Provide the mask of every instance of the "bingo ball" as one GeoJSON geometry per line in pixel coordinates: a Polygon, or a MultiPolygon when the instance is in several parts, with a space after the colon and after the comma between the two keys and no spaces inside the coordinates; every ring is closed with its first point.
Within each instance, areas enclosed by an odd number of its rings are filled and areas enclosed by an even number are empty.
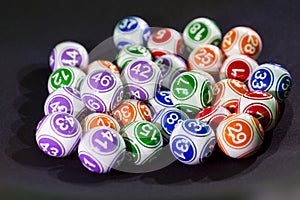
{"type": "Polygon", "coordinates": [[[85,114],[85,106],[83,102],[81,101],[81,97],[79,91],[73,88],[69,87],[64,87],[56,90],[51,93],[50,93],[45,102],[44,107],[44,111],[45,115],[47,115],[54,112],[61,112],[68,113],[74,116],[80,121],[81,115],[85,114]]]}
{"type": "Polygon", "coordinates": [[[136,165],[143,165],[151,162],[155,158],[156,158],[158,154],[161,150],[163,142],[161,134],[159,130],[155,125],[150,122],[146,121],[133,122],[122,128],[121,133],[124,139],[126,146],[127,159],[136,165]]]}
{"type": "Polygon", "coordinates": [[[221,38],[222,36],[221,31],[218,25],[212,20],[208,18],[202,17],[194,19],[188,23],[183,32],[183,40],[186,46],[187,50],[191,52],[192,50],[201,45],[208,44],[217,45],[221,42],[221,38]]]}
{"type": "Polygon", "coordinates": [[[264,91],[260,91],[258,90],[256,91],[250,91],[245,93],[239,100],[237,112],[240,113],[247,113],[253,116],[258,119],[264,130],[266,132],[274,128],[275,127],[279,117],[279,106],[275,98],[269,93],[264,91]]]}
{"type": "Polygon", "coordinates": [[[230,115],[221,122],[217,129],[216,133],[218,145],[223,152],[228,156],[234,158],[244,158],[252,155],[258,151],[263,143],[264,137],[264,132],[262,127],[258,120],[253,116],[246,113],[239,114],[234,114],[230,115]]]}
{"type": "Polygon", "coordinates": [[[160,90],[162,91],[157,92],[154,98],[148,100],[147,104],[152,112],[154,114],[158,113],[161,110],[165,108],[175,107],[171,99],[171,96],[170,91],[164,90],[160,90]]]}
{"type": "Polygon", "coordinates": [[[200,74],[195,71],[188,71],[190,72],[185,72],[179,75],[173,82],[171,86],[171,97],[172,101],[177,108],[185,112],[192,118],[202,109],[208,106],[212,100],[212,88],[211,84],[206,77],[200,74]]]}
{"type": "Polygon", "coordinates": [[[174,54],[181,55],[183,52],[182,38],[180,33],[177,31],[173,29],[169,28],[161,28],[155,32],[151,35],[148,41],[147,46],[150,50],[155,58],[159,57],[166,54],[174,54]]]}
{"type": "Polygon", "coordinates": [[[119,70],[116,65],[115,66],[112,62],[105,60],[97,60],[93,62],[88,65],[86,69],[87,74],[88,74],[94,71],[104,69],[109,71],[113,73],[118,77],[120,78],[120,74],[119,70]]]}
{"type": "Polygon", "coordinates": [[[221,45],[221,47],[226,56],[228,57],[235,54],[242,54],[250,57],[254,59],[257,59],[260,54],[262,50],[262,41],[260,37],[257,32],[250,28],[248,27],[240,26],[232,29],[228,32],[227,32],[223,38],[221,45]]]}
{"type": "Polygon", "coordinates": [[[170,138],[170,148],[172,153],[176,159],[185,164],[192,165],[203,163],[211,156],[215,147],[216,143],[216,138],[214,132],[209,125],[205,123],[198,119],[187,119],[181,123],[176,126],[170,138]]]}
{"type": "Polygon", "coordinates": [[[249,78],[252,73],[258,66],[257,62],[253,59],[245,55],[236,54],[227,58],[224,62],[220,70],[220,80],[229,78],[230,79],[236,79],[243,82],[246,82],[249,78]]]}
{"type": "Polygon", "coordinates": [[[87,51],[84,46],[76,42],[68,41],[66,42],[62,42],[56,45],[52,51],[51,52],[49,59],[49,63],[52,70],[53,71],[54,71],[62,67],[66,67],[71,66],[80,67],[83,71],[89,62],[89,56],[87,51]]]}
{"type": "Polygon", "coordinates": [[[133,44],[142,45],[146,45],[147,42],[151,34],[150,28],[146,21],[139,17],[133,16],[129,16],[119,21],[115,27],[113,34],[113,40],[115,45],[118,49],[122,49],[124,47],[128,45],[135,45],[133,44]]]}
{"type": "Polygon", "coordinates": [[[200,119],[201,121],[206,123],[215,131],[222,120],[226,117],[232,113],[227,109],[221,106],[210,106],[206,108],[205,108],[198,113],[195,118],[200,119]]]}
{"type": "Polygon", "coordinates": [[[159,91],[161,86],[162,78],[161,72],[157,64],[152,61],[143,59],[139,59],[128,64],[122,72],[121,77],[124,84],[126,94],[129,98],[144,101],[150,99],[154,97],[157,91],[159,91]]]}
{"type": "Polygon", "coordinates": [[[86,133],[82,138],[79,144],[78,149],[78,155],[80,160],[84,167],[86,167],[90,171],[96,173],[107,173],[116,168],[121,164],[124,159],[126,148],[125,143],[121,135],[115,130],[108,127],[95,127],[86,133]]]}
{"type": "Polygon", "coordinates": [[[238,105],[238,102],[241,96],[248,91],[248,89],[246,85],[242,82],[235,79],[225,79],[216,83],[214,87],[213,88],[214,99],[212,103],[213,106],[222,106],[228,109],[230,112],[235,113],[238,105]]]}
{"type": "Polygon", "coordinates": [[[132,122],[137,121],[143,121],[141,120],[151,121],[152,117],[151,111],[147,105],[144,102],[132,99],[128,99],[128,100],[123,101],[117,108],[112,111],[112,115],[115,116],[113,117],[119,121],[120,125],[124,126],[132,122]]]}
{"type": "Polygon", "coordinates": [[[70,67],[72,66],[68,67],[62,67],[52,72],[48,80],[48,89],[49,93],[50,93],[59,88],[64,87],[70,87],[80,90],[81,85],[86,76],[84,72],[80,69],[76,67],[70,67]]]}
{"type": "Polygon", "coordinates": [[[215,76],[219,74],[219,69],[221,68],[224,58],[222,51],[216,46],[207,44],[208,45],[201,45],[201,46],[194,49],[190,54],[188,58],[188,69],[191,70],[201,70],[209,73],[214,76],[215,76]]]}
{"type": "Polygon", "coordinates": [[[265,63],[256,68],[252,74],[251,75],[248,82],[248,86],[251,91],[257,90],[261,90],[266,91],[273,95],[277,100],[278,102],[282,102],[283,101],[287,98],[292,86],[292,81],[290,73],[282,66],[277,64],[271,63],[265,63]]]}
{"type": "Polygon", "coordinates": [[[119,105],[123,98],[123,85],[121,80],[116,75],[109,71],[102,69],[93,72],[87,75],[82,84],[81,89],[81,94],[82,100],[86,106],[88,108],[92,111],[99,113],[103,113],[111,111],[119,105]]]}
{"type": "Polygon", "coordinates": [[[172,108],[167,108],[163,109],[156,114],[151,122],[155,124],[160,130],[162,134],[163,138],[166,142],[169,142],[169,139],[175,127],[183,121],[190,118],[184,113],[184,112],[174,107],[172,108]]]}
{"type": "Polygon", "coordinates": [[[69,155],[75,151],[82,136],[82,130],[80,125],[77,119],[73,116],[67,113],[54,112],[56,113],[51,113],[42,118],[38,125],[36,129],[36,141],[40,150],[44,152],[47,155],[54,157],[65,157],[69,155]]]}
{"type": "Polygon", "coordinates": [[[145,59],[150,61],[152,60],[152,56],[150,51],[145,47],[140,45],[129,45],[120,50],[115,59],[115,61],[120,71],[121,71],[132,61],[134,61],[140,59],[145,59]]]}
{"type": "Polygon", "coordinates": [[[184,60],[180,57],[176,55],[172,54],[168,54],[157,58],[155,61],[155,62],[158,66],[160,69],[162,73],[163,79],[162,83],[162,87],[167,88],[165,89],[170,89],[172,82],[178,75],[186,71],[187,71],[187,66],[184,60]]]}
{"type": "Polygon", "coordinates": [[[202,75],[206,77],[213,87],[216,83],[215,78],[209,73],[202,70],[197,69],[195,70],[190,70],[193,71],[197,72],[197,73],[202,75]]]}
{"type": "Polygon", "coordinates": [[[98,127],[108,127],[117,131],[118,133],[120,130],[120,126],[116,119],[115,119],[111,116],[107,114],[101,113],[92,113],[85,117],[81,123],[82,128],[84,133],[88,132],[89,131],[93,128],[98,127]]]}

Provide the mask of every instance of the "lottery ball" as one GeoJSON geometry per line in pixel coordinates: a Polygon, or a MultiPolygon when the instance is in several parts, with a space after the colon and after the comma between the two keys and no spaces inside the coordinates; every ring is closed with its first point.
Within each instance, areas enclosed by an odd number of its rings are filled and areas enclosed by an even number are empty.
{"type": "Polygon", "coordinates": [[[210,106],[206,108],[205,108],[198,113],[195,117],[196,118],[201,120],[201,121],[206,123],[215,131],[222,120],[226,117],[232,113],[227,109],[225,107],[219,106],[210,106]]]}
{"type": "Polygon", "coordinates": [[[118,77],[120,78],[120,73],[118,67],[111,62],[106,60],[97,60],[93,62],[88,65],[86,69],[86,73],[88,74],[92,72],[100,69],[104,69],[109,71],[113,73],[118,77]]]}
{"type": "Polygon", "coordinates": [[[183,34],[183,40],[186,46],[187,50],[191,52],[192,50],[201,45],[206,44],[218,45],[221,41],[222,34],[220,29],[216,22],[208,18],[202,17],[201,18],[197,18],[190,21],[184,29],[183,34]]]}
{"type": "Polygon", "coordinates": [[[254,59],[257,59],[260,54],[262,50],[262,41],[258,33],[249,27],[239,26],[232,29],[228,32],[227,32],[223,38],[221,45],[221,47],[226,56],[228,57],[235,54],[241,54],[246,55],[254,59]]]}
{"type": "Polygon", "coordinates": [[[101,69],[102,70],[97,70],[87,75],[82,84],[81,89],[81,94],[82,100],[86,106],[88,108],[92,111],[99,113],[103,113],[111,111],[119,105],[123,98],[123,85],[121,80],[116,75],[109,71],[101,69]]]}
{"type": "Polygon", "coordinates": [[[45,115],[47,115],[54,112],[61,112],[68,113],[74,116],[80,121],[81,117],[85,112],[85,106],[83,102],[81,101],[81,97],[79,91],[73,88],[69,87],[64,87],[56,90],[51,93],[50,93],[45,102],[44,107],[44,111],[45,115]]]}
{"type": "Polygon", "coordinates": [[[83,132],[85,133],[89,131],[93,128],[98,127],[108,127],[117,131],[118,133],[120,130],[120,126],[116,119],[115,119],[111,116],[107,114],[101,113],[91,113],[82,120],[81,124],[83,132]]]}
{"type": "Polygon", "coordinates": [[[156,114],[151,122],[155,124],[158,127],[162,134],[163,138],[166,142],[169,142],[170,137],[175,127],[183,121],[190,118],[184,113],[184,112],[174,107],[172,108],[167,108],[163,109],[156,114]]]}
{"type": "Polygon", "coordinates": [[[206,77],[213,87],[216,83],[215,78],[209,73],[202,70],[196,69],[197,70],[192,70],[190,71],[194,71],[206,77]]]}
{"type": "Polygon", "coordinates": [[[129,16],[119,21],[115,27],[113,34],[113,40],[115,45],[118,49],[122,49],[124,47],[128,45],[135,45],[133,44],[142,45],[146,45],[147,42],[151,34],[150,28],[146,21],[139,17],[135,16],[129,16]]]}
{"type": "Polygon", "coordinates": [[[260,148],[263,142],[264,138],[264,132],[262,127],[258,120],[254,117],[246,113],[242,113],[240,114],[233,114],[224,119],[220,124],[217,129],[216,133],[218,145],[223,152],[228,156],[234,158],[244,158],[252,155],[257,152],[260,148]]]}
{"type": "Polygon", "coordinates": [[[278,64],[270,63],[265,63],[256,68],[249,78],[248,86],[251,91],[257,90],[261,90],[266,91],[273,95],[277,100],[278,102],[282,102],[287,98],[292,86],[292,81],[290,73],[282,66],[278,64]]]}
{"type": "Polygon", "coordinates": [[[156,63],[152,61],[147,60],[143,59],[138,59],[140,60],[133,61],[126,66],[122,72],[121,77],[124,84],[126,94],[129,98],[144,101],[152,98],[155,96],[156,92],[160,90],[162,79],[162,75],[160,70],[156,63]]]}
{"type": "Polygon", "coordinates": [[[117,108],[112,111],[112,114],[114,118],[118,120],[120,125],[124,126],[132,122],[137,121],[141,121],[145,120],[147,121],[151,121],[152,117],[151,111],[147,105],[144,102],[132,99],[128,99],[124,101],[117,107],[117,108]]]}
{"type": "Polygon", "coordinates": [[[155,62],[161,70],[163,78],[162,85],[165,89],[170,89],[171,84],[174,79],[180,74],[186,71],[187,71],[187,66],[184,60],[180,57],[176,55],[172,54],[166,54],[168,55],[164,55],[156,59],[155,62]]]}
{"type": "Polygon", "coordinates": [[[170,138],[170,148],[172,153],[176,159],[185,164],[192,165],[203,163],[211,156],[216,145],[216,139],[215,134],[209,125],[205,123],[198,119],[187,119],[181,123],[176,126],[170,138]]]}
{"type": "Polygon", "coordinates": [[[75,151],[82,136],[82,130],[80,125],[77,119],[73,116],[67,113],[54,112],[49,114],[42,118],[38,125],[36,129],[36,141],[40,150],[44,152],[47,155],[54,157],[64,157],[69,155],[75,151]]]}
{"type": "Polygon", "coordinates": [[[126,148],[125,143],[121,135],[115,130],[108,127],[95,127],[86,133],[82,138],[79,144],[78,149],[78,155],[80,160],[84,167],[85,167],[90,171],[96,173],[107,173],[111,171],[111,169],[115,169],[121,164],[124,159],[126,148]]]}
{"type": "Polygon", "coordinates": [[[194,116],[202,109],[208,106],[212,100],[212,88],[211,84],[206,77],[200,74],[195,71],[188,71],[190,72],[185,72],[179,75],[173,82],[171,86],[171,97],[172,101],[177,108],[187,113],[190,117],[194,116]]]}
{"type": "Polygon", "coordinates": [[[145,59],[150,61],[152,60],[152,56],[150,51],[145,47],[140,45],[129,45],[120,50],[115,59],[115,61],[120,71],[121,71],[132,61],[134,61],[140,59],[145,59]]]}
{"type": "Polygon", "coordinates": [[[269,93],[264,91],[260,91],[258,90],[256,91],[250,91],[245,93],[239,100],[237,112],[240,113],[247,113],[253,116],[258,119],[264,130],[266,132],[274,128],[278,120],[279,116],[279,106],[275,98],[269,93]]]}
{"type": "Polygon", "coordinates": [[[157,155],[160,151],[163,143],[162,136],[159,130],[155,125],[150,122],[146,121],[133,122],[122,128],[121,133],[124,139],[126,146],[127,159],[136,165],[143,165],[147,163],[150,163],[153,159],[157,157],[157,155]]]}
{"type": "Polygon", "coordinates": [[[201,45],[201,46],[194,49],[190,54],[188,58],[188,69],[191,70],[202,70],[209,73],[214,76],[218,75],[219,73],[219,69],[221,68],[224,58],[222,51],[216,46],[207,44],[208,45],[201,45]]]}
{"type": "Polygon", "coordinates": [[[182,38],[181,34],[177,31],[173,29],[169,28],[161,28],[155,32],[151,35],[148,41],[147,46],[150,50],[155,58],[159,57],[166,54],[174,54],[181,55],[183,52],[182,38]]]}
{"type": "Polygon", "coordinates": [[[243,82],[246,82],[249,78],[252,73],[258,66],[257,62],[253,59],[245,55],[238,54],[234,54],[236,55],[229,56],[224,62],[220,70],[220,80],[229,78],[230,79],[236,79],[243,82]]]}
{"type": "Polygon", "coordinates": [[[161,110],[165,108],[175,107],[171,99],[171,96],[170,91],[166,90],[162,90],[158,92],[157,92],[154,98],[151,99],[147,101],[147,104],[152,112],[154,114],[158,113],[161,110]]]}
{"type": "Polygon", "coordinates": [[[214,99],[212,103],[213,106],[222,106],[228,109],[230,112],[235,113],[238,105],[238,102],[241,96],[248,91],[248,89],[246,85],[242,82],[235,79],[225,79],[216,83],[214,87],[213,88],[214,99]]]}
{"type": "Polygon", "coordinates": [[[51,93],[55,90],[62,87],[71,87],[76,89],[79,90],[83,80],[85,79],[86,75],[82,70],[76,67],[62,67],[52,72],[48,80],[48,89],[49,93],[51,93]]]}
{"type": "Polygon", "coordinates": [[[49,63],[52,70],[53,71],[54,71],[62,67],[73,66],[80,67],[83,71],[89,62],[89,56],[87,51],[84,46],[76,42],[68,41],[65,42],[62,42],[56,45],[52,51],[51,52],[49,59],[49,63]]]}

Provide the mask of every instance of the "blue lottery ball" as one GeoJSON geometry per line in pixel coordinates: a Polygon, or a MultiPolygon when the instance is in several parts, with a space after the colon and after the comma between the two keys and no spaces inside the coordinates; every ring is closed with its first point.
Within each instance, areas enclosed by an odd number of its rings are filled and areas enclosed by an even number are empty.
{"type": "Polygon", "coordinates": [[[292,79],[290,74],[286,68],[285,68],[281,65],[274,63],[265,63],[256,68],[251,75],[248,84],[248,86],[251,91],[260,90],[268,92],[271,94],[280,102],[284,101],[288,96],[292,86],[292,79]]]}
{"type": "Polygon", "coordinates": [[[155,97],[149,100],[147,103],[151,110],[153,114],[153,115],[157,113],[161,110],[165,108],[169,108],[174,107],[174,105],[171,99],[170,92],[171,91],[166,90],[163,90],[156,92],[155,97]]]}
{"type": "Polygon", "coordinates": [[[154,117],[152,121],[152,123],[153,123],[160,129],[164,139],[168,144],[169,140],[169,139],[172,134],[173,130],[183,121],[189,119],[189,118],[186,113],[174,107],[170,108],[165,108],[159,111],[154,117]]]}
{"type": "Polygon", "coordinates": [[[175,127],[170,138],[170,148],[172,153],[176,159],[185,164],[193,165],[202,163],[206,161],[212,154],[216,144],[216,138],[214,132],[211,127],[207,124],[198,119],[187,119],[175,127]]]}

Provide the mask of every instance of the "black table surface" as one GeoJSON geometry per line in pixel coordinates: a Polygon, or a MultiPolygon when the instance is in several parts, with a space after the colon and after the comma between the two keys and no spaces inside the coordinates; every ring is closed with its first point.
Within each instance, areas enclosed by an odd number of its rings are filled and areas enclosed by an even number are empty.
{"type": "Polygon", "coordinates": [[[300,13],[300,1],[261,0],[249,1],[215,1],[211,0],[195,1],[113,1],[10,1],[0,4],[0,59],[1,69],[0,78],[1,104],[0,139],[0,199],[73,199],[158,199],[300,199],[300,133],[299,84],[300,70],[300,39],[299,35],[300,13]],[[43,113],[43,105],[47,94],[47,81],[50,71],[48,60],[49,53],[57,43],[67,40],[78,41],[90,51],[102,41],[112,36],[114,27],[117,22],[128,15],[135,15],[144,18],[151,27],[170,27],[182,32],[186,24],[192,19],[202,16],[208,17],[216,21],[224,34],[233,27],[241,25],[252,27],[261,35],[263,42],[263,50],[258,60],[259,63],[274,62],[284,65],[291,73],[293,80],[293,87],[289,97],[285,102],[285,111],[280,122],[274,130],[270,132],[262,150],[257,156],[236,160],[217,153],[204,165],[189,166],[176,162],[160,170],[143,174],[125,173],[116,171],[105,175],[99,175],[88,172],[81,164],[76,155],[59,159],[47,157],[38,148],[35,141],[35,128],[43,113]]]}

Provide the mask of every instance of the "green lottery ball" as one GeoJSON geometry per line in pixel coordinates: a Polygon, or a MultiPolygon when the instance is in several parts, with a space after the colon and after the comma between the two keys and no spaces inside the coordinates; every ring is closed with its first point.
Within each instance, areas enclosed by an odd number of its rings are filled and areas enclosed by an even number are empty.
{"type": "Polygon", "coordinates": [[[131,61],[136,61],[134,60],[141,59],[152,60],[152,56],[150,51],[145,47],[141,45],[129,45],[120,50],[115,59],[115,61],[120,71],[126,67],[131,61]]]}
{"type": "Polygon", "coordinates": [[[72,87],[75,89],[80,90],[80,87],[83,80],[86,76],[86,74],[80,69],[76,67],[62,67],[58,69],[57,69],[54,71],[53,71],[48,80],[48,89],[49,93],[50,93],[59,88],[64,87],[72,87]]]}
{"type": "Polygon", "coordinates": [[[198,18],[194,19],[188,23],[184,30],[183,35],[183,40],[187,48],[190,52],[194,49],[200,45],[207,44],[217,45],[220,43],[222,35],[219,26],[212,20],[208,18],[200,17],[202,18],[198,18]]]}
{"type": "Polygon", "coordinates": [[[155,125],[150,122],[146,121],[136,121],[127,125],[121,129],[121,133],[124,139],[126,146],[127,159],[128,159],[136,165],[142,165],[150,162],[157,156],[160,151],[162,147],[163,141],[162,136],[159,129],[155,125]]]}
{"type": "Polygon", "coordinates": [[[171,98],[174,105],[179,109],[185,112],[191,117],[195,115],[202,109],[210,105],[212,98],[212,87],[210,81],[206,77],[195,71],[188,71],[190,72],[185,72],[179,75],[173,82],[171,86],[171,98]]]}
{"type": "Polygon", "coordinates": [[[170,148],[172,153],[176,159],[185,164],[194,165],[199,164],[204,162],[211,156],[216,145],[216,139],[215,134],[211,127],[207,124],[203,122],[199,119],[188,119],[176,126],[170,138],[170,148]]]}

